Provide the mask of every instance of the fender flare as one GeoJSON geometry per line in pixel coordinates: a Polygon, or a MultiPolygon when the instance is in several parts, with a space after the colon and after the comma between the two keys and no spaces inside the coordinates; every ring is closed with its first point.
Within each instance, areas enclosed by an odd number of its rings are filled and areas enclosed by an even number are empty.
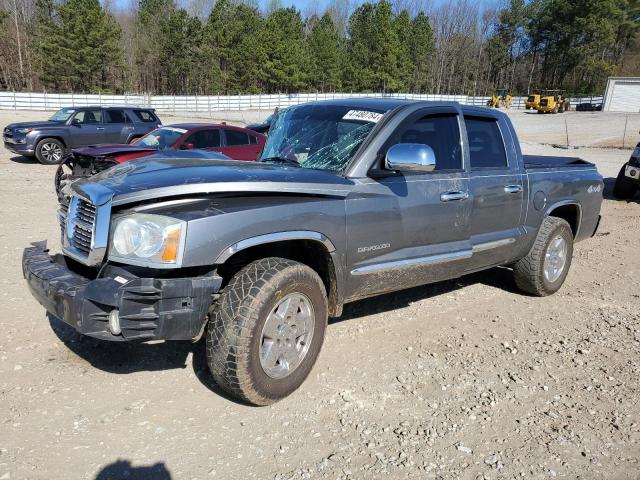
{"type": "Polygon", "coordinates": [[[329,300],[329,314],[333,317],[338,317],[342,314],[342,310],[344,303],[344,283],[343,270],[340,256],[336,250],[335,246],[331,240],[320,232],[300,230],[301,231],[288,231],[266,234],[248,238],[240,241],[228,247],[219,254],[214,263],[218,265],[225,263],[230,257],[239,252],[252,247],[283,241],[300,240],[312,241],[323,245],[329,255],[331,262],[329,266],[329,274],[331,281],[332,288],[327,292],[329,300]]]}
{"type": "Polygon", "coordinates": [[[567,199],[565,200],[558,201],[548,206],[545,211],[543,218],[550,216],[552,212],[556,209],[560,207],[567,206],[573,206],[577,207],[577,211],[576,228],[575,232],[574,237],[577,237],[580,231],[581,224],[582,220],[582,208],[579,202],[573,200],[567,199]]]}
{"type": "Polygon", "coordinates": [[[266,234],[248,238],[235,243],[224,250],[216,257],[214,264],[218,265],[224,263],[233,255],[243,250],[256,246],[283,241],[296,240],[309,240],[322,243],[330,254],[336,250],[335,246],[326,236],[319,232],[311,231],[301,230],[299,231],[286,231],[266,234]]]}

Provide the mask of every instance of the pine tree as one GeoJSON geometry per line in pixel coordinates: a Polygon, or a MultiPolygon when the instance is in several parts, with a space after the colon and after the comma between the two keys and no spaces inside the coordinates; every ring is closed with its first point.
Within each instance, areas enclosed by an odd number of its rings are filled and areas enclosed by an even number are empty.
{"type": "Polygon", "coordinates": [[[355,10],[349,21],[349,31],[350,41],[349,50],[351,69],[348,83],[353,89],[375,91],[397,91],[401,89],[403,84],[402,74],[399,69],[399,58],[402,54],[399,37],[393,23],[394,19],[391,4],[385,0],[373,4],[365,3],[355,10]]]}
{"type": "Polygon", "coordinates": [[[261,37],[261,43],[265,46],[266,54],[260,70],[260,76],[262,83],[268,92],[298,92],[306,87],[307,56],[305,52],[304,41],[303,23],[299,12],[293,7],[274,10],[268,15],[261,37]]]}
{"type": "Polygon", "coordinates": [[[264,47],[261,43],[261,34],[263,26],[263,20],[257,8],[248,5],[227,0],[218,0],[212,10],[205,28],[205,46],[208,50],[210,59],[219,73],[211,78],[210,87],[215,92],[223,91],[228,92],[252,92],[256,93],[260,90],[259,79],[260,65],[264,58],[264,47]]]}
{"type": "Polygon", "coordinates": [[[311,19],[311,29],[307,39],[307,43],[310,62],[310,87],[323,92],[340,90],[341,84],[341,76],[344,63],[344,43],[337,26],[329,13],[325,13],[322,17],[311,19]]]}
{"type": "MultiPolygon", "coordinates": [[[[98,0],[67,0],[55,9],[55,14],[49,13],[49,17],[41,23],[36,42],[41,81],[48,86],[67,88],[73,91],[94,91],[107,89],[116,85],[117,69],[121,68],[122,53],[120,45],[120,29],[113,17],[104,11],[98,0]]],[[[41,4],[44,9],[53,7],[53,3],[41,4]]]]}
{"type": "Polygon", "coordinates": [[[434,50],[434,35],[428,18],[422,11],[412,20],[411,27],[411,33],[408,41],[411,54],[413,73],[412,71],[411,90],[419,92],[424,92],[431,86],[430,73],[430,67],[434,50]]]}

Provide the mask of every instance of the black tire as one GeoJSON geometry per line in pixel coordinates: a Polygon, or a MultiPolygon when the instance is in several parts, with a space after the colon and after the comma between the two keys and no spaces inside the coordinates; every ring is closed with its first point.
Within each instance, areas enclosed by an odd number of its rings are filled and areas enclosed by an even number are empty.
{"type": "Polygon", "coordinates": [[[56,171],[54,178],[54,185],[56,193],[59,197],[60,191],[62,187],[62,183],[66,176],[65,171],[64,173],[63,164],[59,165],[56,171]]]}
{"type": "Polygon", "coordinates": [[[56,165],[61,163],[65,157],[65,146],[60,140],[53,138],[44,138],[37,143],[35,150],[35,154],[38,161],[45,165],[56,165]]]}
{"type": "Polygon", "coordinates": [[[618,199],[625,200],[631,199],[635,195],[638,190],[638,184],[635,183],[627,178],[625,175],[626,164],[622,166],[616,179],[613,190],[613,196],[618,199]]]}
{"type": "Polygon", "coordinates": [[[269,405],[291,394],[305,381],[315,363],[323,343],[328,317],[327,297],[324,285],[317,273],[306,265],[282,258],[270,257],[253,262],[242,269],[233,277],[210,309],[206,340],[207,363],[216,383],[229,394],[243,401],[256,405],[269,405]],[[312,320],[314,327],[311,343],[300,364],[284,378],[274,378],[268,375],[261,365],[260,352],[263,328],[269,316],[285,297],[291,294],[303,294],[310,302],[313,308],[312,320]]]}
{"type": "Polygon", "coordinates": [[[525,106],[525,109],[528,110],[532,107],[529,106],[525,106]]]}
{"type": "Polygon", "coordinates": [[[514,265],[514,277],[516,285],[522,290],[535,296],[546,296],[554,293],[561,287],[565,280],[571,265],[573,249],[573,235],[570,225],[563,219],[551,216],[545,218],[534,243],[528,254],[514,265]],[[558,277],[552,281],[547,280],[544,271],[545,257],[550,245],[559,235],[566,243],[567,249],[564,264],[558,277]]]}

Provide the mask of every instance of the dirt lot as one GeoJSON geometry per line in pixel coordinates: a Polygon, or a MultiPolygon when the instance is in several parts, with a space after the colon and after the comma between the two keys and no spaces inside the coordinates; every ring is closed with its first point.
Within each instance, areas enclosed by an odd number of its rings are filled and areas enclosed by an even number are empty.
{"type": "MultiPolygon", "coordinates": [[[[177,343],[134,345],[113,344],[82,338],[43,311],[27,290],[20,271],[21,250],[30,242],[47,238],[58,244],[52,169],[0,150],[0,202],[3,227],[0,231],[0,479],[196,479],[383,478],[502,479],[525,478],[640,479],[640,303],[639,278],[640,198],[630,203],[611,200],[609,179],[599,235],[577,245],[572,269],[563,290],[548,298],[532,298],[517,293],[507,269],[499,269],[432,286],[428,286],[348,305],[342,318],[331,322],[319,361],[305,385],[291,397],[271,407],[255,408],[237,404],[220,393],[206,369],[203,344],[177,343]]],[[[630,150],[579,149],[563,150],[539,145],[546,133],[557,136],[557,117],[518,114],[513,115],[527,152],[577,156],[596,162],[605,177],[614,177],[630,150]]],[[[613,115],[585,114],[586,129],[575,138],[578,143],[609,136],[613,115]]],[[[0,126],[16,119],[13,114],[0,114],[0,126]]],[[[22,119],[47,116],[33,113],[18,115],[22,119]]],[[[574,113],[569,117],[576,126],[582,119],[574,113]]]]}

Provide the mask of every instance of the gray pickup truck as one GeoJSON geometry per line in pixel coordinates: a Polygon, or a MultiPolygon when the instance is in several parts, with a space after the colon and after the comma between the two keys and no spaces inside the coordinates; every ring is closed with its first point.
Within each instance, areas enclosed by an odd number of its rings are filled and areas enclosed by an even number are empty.
{"type": "Polygon", "coordinates": [[[3,131],[4,147],[13,153],[29,157],[35,156],[40,163],[49,165],[61,163],[67,153],[73,148],[99,144],[116,144],[129,143],[162,125],[153,109],[124,106],[88,106],[84,107],[66,107],[59,110],[48,121],[14,123],[6,126],[3,131]]]}
{"type": "Polygon", "coordinates": [[[50,255],[43,241],[24,250],[22,265],[31,292],[48,311],[83,334],[112,341],[206,339],[207,360],[215,381],[231,394],[252,404],[269,404],[292,393],[306,379],[320,351],[329,317],[340,317],[344,303],[423,284],[449,279],[497,266],[512,267],[516,284],[527,294],[545,296],[561,288],[570,267],[574,242],[593,236],[599,223],[604,181],[593,165],[579,159],[523,156],[513,127],[507,115],[495,110],[440,103],[377,99],[347,99],[296,106],[277,116],[259,162],[160,159],[131,161],[69,186],[59,211],[63,253],[50,255]]]}

